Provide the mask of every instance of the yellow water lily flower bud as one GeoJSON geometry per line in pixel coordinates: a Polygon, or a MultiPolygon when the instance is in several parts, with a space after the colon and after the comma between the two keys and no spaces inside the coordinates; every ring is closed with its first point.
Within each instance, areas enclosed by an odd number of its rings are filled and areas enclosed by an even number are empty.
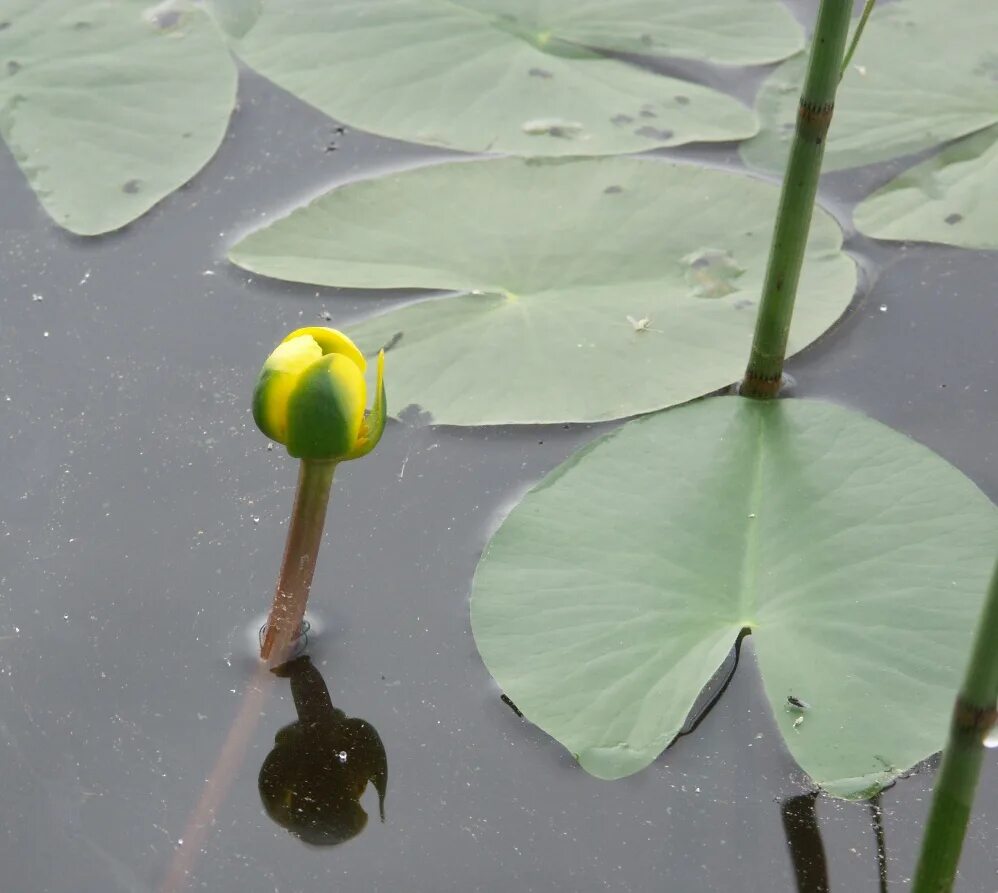
{"type": "Polygon", "coordinates": [[[371,451],[380,439],[386,422],[386,402],[383,378],[384,352],[379,353],[375,400],[371,411],[365,412],[367,397],[365,380],[366,360],[351,338],[336,330],[324,327],[307,327],[290,332],[267,359],[256,382],[252,405],[254,419],[259,428],[270,438],[286,446],[290,455],[299,459],[341,461],[357,458],[371,451]]]}

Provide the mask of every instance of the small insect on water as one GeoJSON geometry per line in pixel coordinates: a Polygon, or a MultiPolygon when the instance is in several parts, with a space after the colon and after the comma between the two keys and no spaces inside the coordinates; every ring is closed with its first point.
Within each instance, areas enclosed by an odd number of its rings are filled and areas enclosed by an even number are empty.
{"type": "Polygon", "coordinates": [[[633,316],[627,315],[627,319],[635,332],[645,332],[650,331],[651,318],[646,316],[636,320],[633,316]]]}
{"type": "Polygon", "coordinates": [[[811,709],[811,705],[791,694],[787,696],[787,701],[788,709],[799,712],[803,712],[811,709]]]}

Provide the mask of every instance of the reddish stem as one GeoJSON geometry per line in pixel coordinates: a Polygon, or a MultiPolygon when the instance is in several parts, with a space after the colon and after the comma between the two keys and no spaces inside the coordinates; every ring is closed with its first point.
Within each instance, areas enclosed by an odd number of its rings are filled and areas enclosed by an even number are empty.
{"type": "Polygon", "coordinates": [[[298,483],[281,570],[261,647],[261,658],[275,667],[285,663],[290,657],[294,643],[299,636],[321,543],[326,513],[336,462],[302,459],[300,465],[298,483]]]}

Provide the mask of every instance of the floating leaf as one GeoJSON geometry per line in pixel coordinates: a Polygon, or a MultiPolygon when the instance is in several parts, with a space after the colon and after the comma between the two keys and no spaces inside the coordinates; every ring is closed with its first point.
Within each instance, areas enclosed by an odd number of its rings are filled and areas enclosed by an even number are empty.
{"type": "Polygon", "coordinates": [[[785,8],[773,0],[632,0],[610,4],[591,0],[381,0],[331,3],[326,0],[267,3],[255,25],[235,46],[245,62],[290,92],[337,119],[364,130],[404,140],[468,150],[533,156],[618,154],[699,140],[733,140],[753,135],[757,128],[754,114],[734,99],[702,86],[649,72],[600,52],[609,50],[747,64],[783,59],[801,47],[802,33],[785,8]]]}
{"type": "MultiPolygon", "coordinates": [[[[403,307],[350,329],[367,353],[389,343],[393,407],[419,403],[440,423],[466,425],[594,420],[627,416],[690,400],[739,379],[748,353],[778,195],[772,184],[736,174],[650,160],[602,159],[527,161],[516,159],[438,165],[340,187],[240,242],[229,255],[236,264],[265,275],[317,284],[364,288],[452,289],[459,294],[403,307]]],[[[830,216],[819,210],[814,220],[790,345],[795,352],[819,336],[841,315],[852,297],[856,279],[854,263],[841,252],[841,232],[830,216]]]]}
{"type": "Polygon", "coordinates": [[[951,145],[936,155],[904,172],[861,203],[854,212],[855,225],[864,233],[877,239],[938,242],[969,248],[998,250],[998,127],[993,127],[951,145]]]}
{"type": "Polygon", "coordinates": [[[247,33],[256,21],[263,8],[264,0],[206,0],[206,7],[223,31],[231,37],[242,37],[247,33]]]}
{"type": "MultiPolygon", "coordinates": [[[[900,0],[874,9],[853,61],[839,88],[823,166],[826,171],[859,166],[917,152],[998,123],[998,57],[993,36],[998,30],[998,4],[967,0],[900,0]]],[[[783,63],[762,85],[755,104],[763,125],[760,133],[740,150],[747,164],[769,170],[783,170],[793,131],[805,66],[803,54],[783,63]]]]}
{"type": "Polygon", "coordinates": [[[210,158],[221,143],[235,99],[237,71],[220,35],[206,14],[181,3],[152,3],[128,0],[0,0],[0,132],[48,214],[60,225],[77,234],[90,235],[111,231],[131,222],[195,174],[210,158]]]}
{"type": "Polygon", "coordinates": [[[743,629],[749,628],[772,713],[793,756],[817,784],[838,797],[867,797],[943,745],[954,698],[994,558],[998,511],[966,477],[926,448],[868,418],[826,403],[795,399],[765,402],[722,396],[635,421],[575,455],[528,495],[496,532],[476,572],[471,605],[474,635],[489,671],[522,712],[571,751],[587,771],[603,779],[626,776],[648,766],[675,737],[692,705],[743,629]],[[790,695],[810,706],[792,707],[790,695]]]}

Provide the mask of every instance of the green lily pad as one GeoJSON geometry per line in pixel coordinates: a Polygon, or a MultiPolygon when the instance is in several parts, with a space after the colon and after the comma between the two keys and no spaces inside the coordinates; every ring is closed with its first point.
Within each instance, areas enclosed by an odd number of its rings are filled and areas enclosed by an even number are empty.
{"type": "Polygon", "coordinates": [[[193,176],[210,159],[222,141],[236,96],[236,68],[220,34],[206,14],[183,3],[151,3],[139,0],[0,0],[0,133],[47,212],[60,226],[80,235],[93,235],[114,230],[132,221],[193,176]]]}
{"type": "Polygon", "coordinates": [[[854,211],[854,223],[864,233],[877,239],[937,242],[968,248],[998,250],[998,127],[992,127],[952,145],[925,161],[907,170],[862,202],[854,211]]]}
{"type": "MultiPolygon", "coordinates": [[[[998,123],[998,56],[993,35],[998,31],[998,4],[967,0],[900,0],[876,7],[839,89],[823,165],[825,171],[859,166],[917,152],[998,123]]],[[[803,54],[782,64],[762,85],[755,104],[763,125],[759,134],[741,147],[742,158],[753,167],[782,172],[793,133],[805,67],[803,54]]]]}
{"type": "Polygon", "coordinates": [[[214,18],[219,27],[227,34],[232,37],[239,38],[244,36],[256,21],[263,9],[264,0],[205,0],[205,6],[214,18]]]}
{"type": "Polygon", "coordinates": [[[246,63],[290,92],[337,119],[366,131],[400,139],[470,151],[534,156],[619,154],[694,141],[742,139],[757,132],[755,114],[732,98],[693,83],[652,73],[600,52],[611,50],[739,64],[760,63],[785,58],[803,45],[801,31],[783,5],[772,0],[632,0],[610,4],[588,0],[378,0],[332,3],[322,0],[266,4],[252,28],[234,45],[246,63]]]}
{"type": "MultiPolygon", "coordinates": [[[[388,343],[387,373],[394,407],[419,403],[439,423],[465,425],[595,420],[628,416],[686,401],[738,381],[748,354],[778,196],[774,185],[742,175],[652,160],[604,159],[526,161],[515,159],[438,165],[343,186],[248,237],[231,249],[230,260],[252,271],[294,281],[359,288],[451,289],[458,294],[405,306],[350,328],[351,336],[369,353],[388,343]]],[[[797,351],[826,331],[848,306],[856,284],[855,264],[841,250],[841,230],[828,214],[816,212],[791,337],[791,351],[797,351]]]]}
{"type": "Polygon", "coordinates": [[[590,774],[613,780],[647,767],[673,739],[701,691],[744,628],[750,630],[767,698],[790,752],[815,783],[837,797],[864,798],[943,746],[952,706],[992,567],[998,524],[997,509],[967,478],[930,451],[875,421],[834,405],[798,399],[765,402],[722,396],[632,422],[580,452],[540,483],[510,514],[487,547],[475,576],[471,607],[473,632],[486,666],[524,715],[566,746],[590,774]],[[787,703],[790,694],[809,706],[799,711],[787,703]]]}

